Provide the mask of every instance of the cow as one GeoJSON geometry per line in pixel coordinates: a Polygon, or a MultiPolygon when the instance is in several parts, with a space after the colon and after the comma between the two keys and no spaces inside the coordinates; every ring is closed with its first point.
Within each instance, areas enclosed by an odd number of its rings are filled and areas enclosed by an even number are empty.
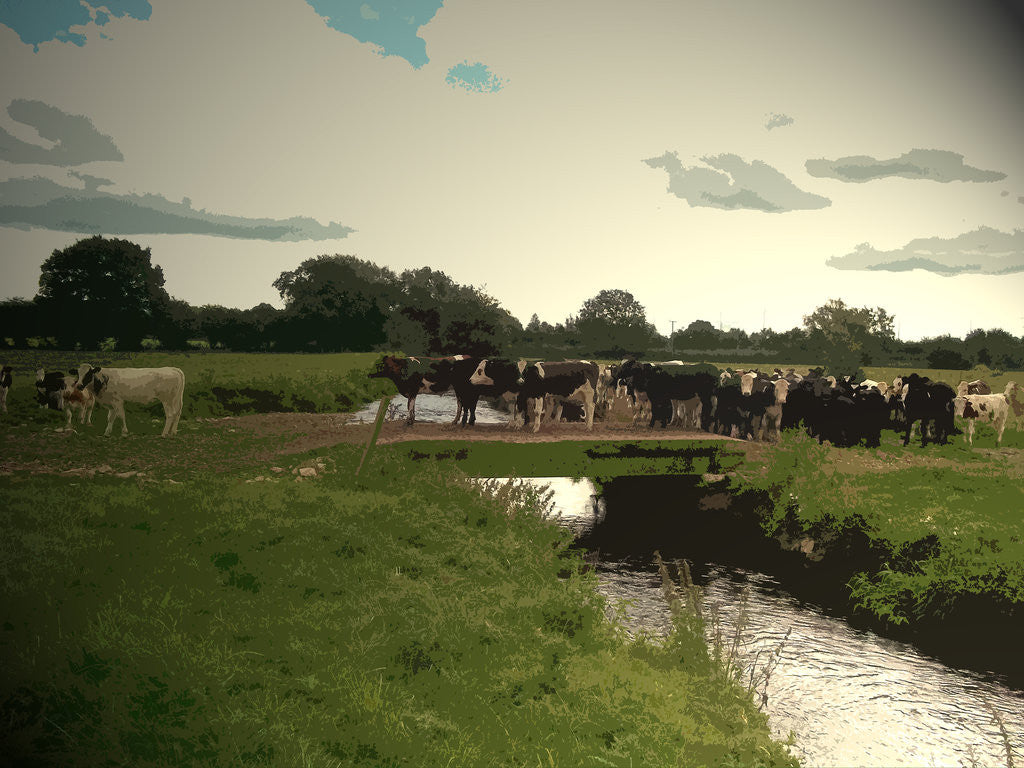
{"type": "Polygon", "coordinates": [[[469,384],[469,379],[478,362],[477,358],[461,355],[440,358],[400,357],[386,355],[379,361],[376,369],[368,374],[369,378],[388,378],[394,383],[400,395],[407,397],[408,412],[405,425],[412,426],[415,421],[415,401],[418,394],[442,394],[454,388],[457,404],[456,415],[452,424],[475,425],[475,415],[479,397],[479,391],[469,384]]]}
{"type": "Polygon", "coordinates": [[[529,364],[523,369],[517,399],[517,409],[525,413],[532,400],[534,415],[532,432],[539,432],[545,395],[553,395],[556,403],[568,400],[582,403],[585,411],[587,430],[593,430],[596,390],[598,385],[599,367],[597,363],[583,360],[558,362],[540,362],[529,364]]]}
{"type": "Polygon", "coordinates": [[[1018,385],[1012,381],[1006,384],[1003,394],[982,394],[962,396],[958,395],[954,400],[954,414],[967,422],[967,429],[964,435],[964,440],[973,446],[973,438],[976,422],[991,422],[997,433],[996,445],[999,446],[1010,411],[1011,404],[1017,400],[1018,385]]]}
{"type": "Polygon", "coordinates": [[[914,421],[921,420],[922,447],[930,440],[942,444],[946,444],[950,433],[955,429],[953,420],[955,391],[947,384],[913,373],[902,379],[903,391],[902,395],[906,424],[903,446],[908,445],[914,421]]]}
{"type": "Polygon", "coordinates": [[[516,403],[522,382],[523,371],[527,365],[525,361],[515,361],[505,358],[488,358],[480,360],[469,379],[469,384],[475,388],[479,395],[486,395],[503,398],[510,407],[511,414],[508,424],[510,428],[519,427],[519,414],[516,403]]]}
{"type": "Polygon", "coordinates": [[[957,388],[957,397],[965,397],[969,395],[988,395],[992,394],[991,387],[981,379],[969,382],[965,381],[960,381],[957,388]]]}
{"type": "Polygon", "coordinates": [[[626,385],[626,389],[634,395],[640,407],[634,423],[645,415],[645,405],[649,404],[650,412],[649,427],[653,428],[656,421],[660,421],[663,428],[671,421],[678,424],[681,411],[687,411],[693,416],[698,410],[694,398],[698,398],[701,427],[706,429],[711,419],[712,399],[719,371],[711,366],[700,364],[693,365],[668,363],[658,364],[642,363],[628,358],[619,369],[619,382],[626,385]],[[691,403],[689,409],[684,406],[687,402],[691,403]]]}
{"type": "Polygon", "coordinates": [[[76,389],[77,371],[73,370],[66,375],[58,371],[46,372],[41,368],[37,372],[36,386],[37,392],[36,398],[41,408],[66,412],[66,429],[70,429],[74,409],[78,409],[80,413],[80,424],[91,424],[91,417],[95,399],[90,391],[80,391],[76,389]]]}
{"type": "Polygon", "coordinates": [[[88,364],[81,364],[77,372],[76,388],[80,391],[90,390],[93,398],[108,409],[108,418],[104,436],[109,436],[118,417],[122,420],[122,436],[128,436],[124,407],[126,402],[148,403],[158,399],[164,407],[165,421],[161,436],[166,437],[176,434],[182,410],[185,379],[183,371],[175,367],[147,368],[112,368],[94,367],[88,364]]]}
{"type": "Polygon", "coordinates": [[[4,413],[8,413],[7,402],[8,393],[12,385],[12,366],[4,366],[0,370],[0,408],[4,413]]]}
{"type": "Polygon", "coordinates": [[[776,441],[780,440],[783,409],[792,383],[787,379],[781,376],[773,382],[774,401],[766,410],[762,428],[762,434],[765,439],[773,432],[776,441]]]}

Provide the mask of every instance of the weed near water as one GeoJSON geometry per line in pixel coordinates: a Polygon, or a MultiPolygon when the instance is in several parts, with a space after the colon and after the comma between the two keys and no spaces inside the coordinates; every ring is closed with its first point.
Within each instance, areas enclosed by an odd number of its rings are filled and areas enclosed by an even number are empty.
{"type": "Polygon", "coordinates": [[[826,558],[839,547],[856,545],[874,565],[849,573],[850,605],[894,626],[945,618],[964,608],[986,602],[1005,612],[1020,612],[1024,603],[1024,524],[1019,511],[1024,508],[1024,487],[1018,475],[1005,473],[997,456],[984,455],[959,445],[931,446],[926,449],[885,446],[881,449],[831,449],[801,435],[789,435],[768,455],[765,475],[749,483],[765,489],[773,500],[762,521],[769,534],[814,541],[819,555],[826,558]],[[885,465],[884,471],[858,471],[857,466],[874,463],[885,465]],[[899,463],[908,456],[926,461],[899,463]]]}
{"type": "Polygon", "coordinates": [[[179,484],[129,484],[110,478],[1,477],[3,539],[0,545],[3,614],[0,637],[5,666],[0,696],[5,757],[19,765],[232,765],[615,765],[794,764],[781,745],[769,739],[764,719],[742,691],[713,679],[706,646],[678,633],[667,642],[629,642],[605,617],[605,606],[566,532],[540,518],[538,499],[479,492],[446,467],[382,453],[358,481],[350,476],[361,450],[343,446],[332,450],[339,472],[310,482],[247,483],[231,476],[208,477],[179,484]]]}

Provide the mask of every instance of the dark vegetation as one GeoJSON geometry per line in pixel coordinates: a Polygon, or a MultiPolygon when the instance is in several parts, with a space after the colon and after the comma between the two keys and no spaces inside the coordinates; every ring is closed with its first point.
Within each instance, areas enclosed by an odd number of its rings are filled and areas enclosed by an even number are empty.
{"type": "Polygon", "coordinates": [[[420,355],[468,354],[557,359],[578,357],[713,360],[727,359],[749,363],[826,364],[829,373],[846,376],[862,366],[908,366],[965,370],[980,365],[1003,370],[1024,368],[1024,339],[999,329],[973,331],[964,339],[946,336],[913,341],[896,339],[893,316],[881,308],[854,308],[834,299],[810,312],[801,326],[787,331],[722,329],[700,318],[665,338],[647,320],[644,308],[627,290],[604,290],[583,303],[577,314],[553,325],[533,315],[525,327],[493,298],[478,288],[458,284],[443,272],[426,267],[399,273],[349,255],[316,256],[273,281],[285,304],[281,310],[264,303],[248,309],[190,305],[167,294],[161,267],[152,264],[151,252],[129,241],[95,236],[54,252],[44,263],[37,296],[0,301],[0,345],[8,348],[101,349],[111,351],[213,349],[237,351],[318,352],[401,350],[420,355]]]}

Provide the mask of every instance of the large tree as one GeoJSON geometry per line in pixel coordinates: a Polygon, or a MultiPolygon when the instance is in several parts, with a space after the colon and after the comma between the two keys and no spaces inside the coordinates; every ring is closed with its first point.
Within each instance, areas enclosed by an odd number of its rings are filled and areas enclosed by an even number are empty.
{"type": "Polygon", "coordinates": [[[285,313],[276,326],[279,346],[284,349],[306,349],[320,351],[368,351],[385,341],[385,323],[396,281],[394,272],[350,255],[322,255],[303,261],[296,270],[283,272],[273,284],[285,302],[285,313]]]}
{"type": "Polygon", "coordinates": [[[170,299],[165,289],[162,268],[151,263],[151,251],[127,240],[106,239],[98,235],[80,241],[62,250],[55,250],[42,265],[37,302],[40,306],[45,335],[55,336],[62,348],[72,348],[76,343],[94,349],[102,339],[114,336],[122,348],[137,349],[142,338],[153,333],[166,320],[170,299]]]}
{"type": "Polygon", "coordinates": [[[585,349],[600,354],[623,355],[627,354],[640,355],[646,350],[652,338],[644,307],[627,291],[619,289],[601,290],[595,297],[585,301],[575,321],[575,325],[585,349]]]}
{"type": "Polygon", "coordinates": [[[407,270],[401,274],[393,312],[388,322],[388,335],[390,344],[412,354],[458,354],[491,355],[500,353],[521,330],[519,322],[492,297],[474,286],[460,285],[441,271],[423,267],[415,270],[407,270]]]}
{"type": "Polygon", "coordinates": [[[803,318],[811,347],[819,350],[834,373],[853,372],[861,365],[868,365],[881,354],[889,351],[895,339],[894,326],[895,318],[880,307],[873,309],[867,307],[857,308],[848,306],[840,299],[832,299],[803,318]]]}

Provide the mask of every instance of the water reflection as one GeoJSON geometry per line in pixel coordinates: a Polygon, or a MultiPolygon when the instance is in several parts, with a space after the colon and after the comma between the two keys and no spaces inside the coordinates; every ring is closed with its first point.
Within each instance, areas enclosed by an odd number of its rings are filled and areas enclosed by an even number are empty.
{"type": "MultiPolygon", "coordinates": [[[[695,563],[694,577],[705,593],[705,614],[715,616],[708,629],[730,639],[741,626],[740,660],[746,667],[745,677],[781,646],[778,664],[768,681],[766,706],[774,736],[784,739],[791,730],[797,737],[793,752],[808,766],[958,766],[1007,764],[1006,746],[992,712],[998,713],[1018,761],[1024,754],[1024,694],[968,671],[954,669],[904,643],[859,630],[811,605],[793,598],[769,575],[710,563],[695,563]]],[[[632,631],[667,632],[671,619],[649,551],[625,558],[599,559],[597,567],[602,591],[609,600],[624,609],[624,619],[632,631]]],[[[515,481],[537,486],[550,485],[556,518],[579,536],[593,533],[607,512],[591,481],[562,478],[527,478],[515,481]]],[[[664,547],[690,557],[678,542],[665,542],[664,547]]]]}
{"type": "MultiPolygon", "coordinates": [[[[457,402],[453,392],[442,395],[426,394],[417,396],[415,406],[415,418],[417,422],[449,423],[454,420],[457,410],[457,402]]],[[[503,424],[508,422],[508,414],[497,410],[481,398],[476,409],[476,422],[483,424],[503,424]]],[[[348,424],[372,423],[376,419],[379,401],[367,405],[354,413],[348,424]]],[[[397,394],[391,401],[387,418],[394,420],[403,420],[408,416],[407,398],[397,394]]]]}

